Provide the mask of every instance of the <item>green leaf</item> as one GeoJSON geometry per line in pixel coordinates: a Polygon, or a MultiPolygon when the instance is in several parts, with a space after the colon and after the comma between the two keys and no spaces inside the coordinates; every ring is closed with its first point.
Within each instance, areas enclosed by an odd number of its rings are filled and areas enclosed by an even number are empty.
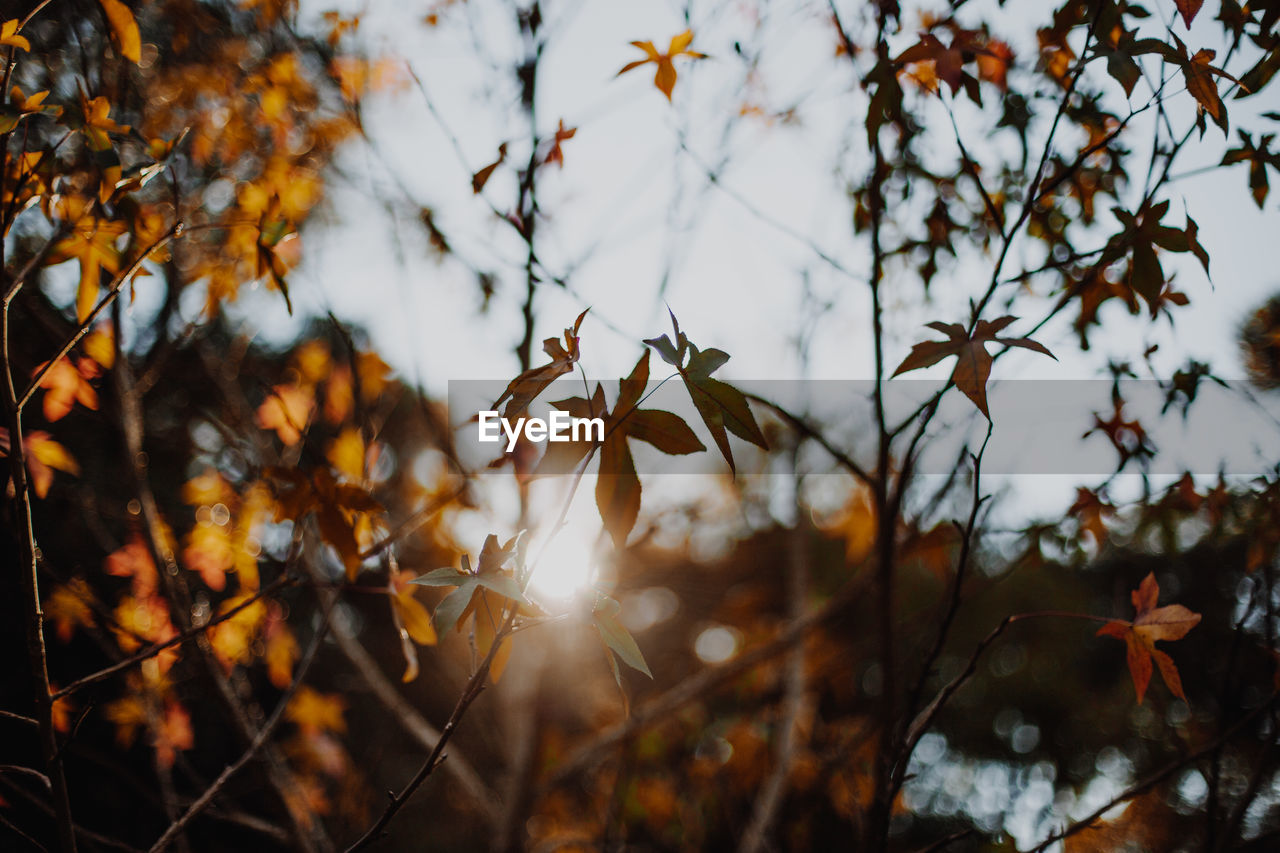
{"type": "Polygon", "coordinates": [[[434,587],[459,586],[473,576],[454,567],[447,567],[437,569],[412,579],[409,583],[434,587]]]}
{"type": "Polygon", "coordinates": [[[457,625],[460,616],[466,608],[475,592],[479,582],[477,576],[469,576],[459,587],[444,598],[437,606],[433,616],[436,627],[437,633],[443,634],[457,625]]]}
{"type": "Polygon", "coordinates": [[[477,583],[500,595],[520,603],[525,603],[525,597],[519,586],[511,576],[503,574],[490,574],[486,573],[474,576],[477,583]]]}
{"type": "Polygon", "coordinates": [[[659,338],[644,339],[644,343],[658,351],[660,356],[664,361],[673,366],[679,368],[680,366],[680,355],[677,349],[668,336],[664,334],[659,338]]]}
{"type": "Polygon", "coordinates": [[[633,637],[614,615],[604,610],[597,610],[593,615],[593,622],[604,643],[628,665],[649,677],[653,677],[641,652],[633,637]]]}

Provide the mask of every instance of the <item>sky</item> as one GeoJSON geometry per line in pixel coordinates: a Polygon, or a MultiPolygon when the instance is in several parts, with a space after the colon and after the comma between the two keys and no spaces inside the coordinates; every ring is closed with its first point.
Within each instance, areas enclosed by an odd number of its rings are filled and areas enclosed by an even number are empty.
{"type": "MultiPolygon", "coordinates": [[[[569,287],[539,286],[535,342],[560,333],[584,307],[591,309],[582,331],[583,365],[589,376],[607,381],[625,375],[642,351],[641,339],[668,331],[667,305],[695,342],[733,355],[719,376],[743,383],[808,379],[866,380],[873,375],[866,241],[853,238],[846,186],[870,166],[858,120],[866,106],[846,57],[840,57],[825,2],[617,3],[568,0],[544,4],[548,46],[539,72],[538,133],[545,138],[562,122],[577,133],[563,144],[564,166],[540,172],[539,256],[569,287]],[[621,66],[643,55],[628,42],[648,38],[660,47],[687,27],[709,60],[682,63],[671,103],[652,85],[652,65],[618,77],[621,66]],[[734,45],[763,58],[752,72],[734,45]]],[[[285,318],[274,293],[246,298],[239,314],[267,339],[287,340],[308,316],[328,312],[367,329],[374,345],[406,380],[442,397],[457,380],[506,380],[516,374],[524,284],[522,243],[493,213],[510,209],[517,184],[514,169],[499,166],[479,196],[470,181],[507,143],[513,163],[527,159],[527,131],[511,70],[521,50],[509,2],[470,1],[430,4],[346,4],[342,12],[361,12],[360,45],[417,75],[367,99],[363,116],[368,138],[342,152],[324,213],[304,231],[304,264],[290,275],[296,317],[285,318]],[[435,258],[415,214],[428,207],[455,250],[455,258],[435,258]],[[475,270],[494,274],[497,290],[483,312],[475,270]]],[[[993,378],[1055,381],[1104,377],[1108,357],[1135,359],[1150,343],[1160,344],[1153,363],[1166,376],[1189,357],[1208,362],[1225,378],[1243,375],[1234,338],[1244,316],[1280,285],[1264,249],[1280,225],[1274,196],[1262,212],[1248,199],[1244,167],[1205,173],[1227,145],[1211,122],[1202,145],[1180,160],[1170,192],[1173,222],[1189,211],[1212,258],[1211,280],[1189,256],[1162,258],[1193,303],[1171,323],[1130,317],[1116,304],[1102,310],[1109,330],[1089,353],[1079,352],[1068,316],[1037,335],[1059,360],[1017,351],[999,362],[993,378]]],[[[967,318],[967,303],[989,277],[991,258],[972,255],[942,269],[925,304],[917,287],[891,274],[886,282],[886,363],[891,367],[928,334],[924,322],[967,318]]],[[[1062,512],[1081,477],[1044,474],[992,480],[993,489],[1013,485],[1019,515],[1062,512]]],[[[1008,40],[1024,63],[1034,54],[1038,4],[1009,4],[993,15],[995,35],[1008,40]]],[[[957,101],[959,129],[980,162],[997,143],[981,138],[976,106],[957,101]]],[[[1234,125],[1265,129],[1257,114],[1278,106],[1257,98],[1229,102],[1234,125]]],[[[589,498],[577,500],[573,514],[580,551],[589,550],[597,524],[589,498]]],[[[1026,421],[995,408],[995,442],[1027,442],[1026,421]]],[[[1174,92],[1169,111],[1178,127],[1191,120],[1195,104],[1186,92],[1174,92]]],[[[1203,21],[1189,34],[1179,20],[1173,30],[1191,46],[1218,47],[1203,21]]],[[[860,4],[840,4],[847,27],[861,27],[860,4]]],[[[1021,242],[1014,247],[1009,268],[1037,261],[1021,242]]],[[[934,139],[933,156],[952,157],[955,145],[943,134],[934,139]]],[[[301,15],[313,21],[334,4],[306,2],[301,15]]],[[[973,20],[992,12],[995,4],[974,2],[964,10],[973,20]]],[[[910,23],[891,45],[896,52],[915,40],[910,23]]],[[[1137,117],[1134,140],[1146,139],[1148,117],[1137,117]]],[[[1093,245],[1109,234],[1106,214],[1100,231],[1081,245],[1093,245]]],[[[945,378],[948,366],[941,365],[920,377],[945,378]]],[[[849,411],[865,410],[865,400],[849,399],[849,411]]],[[[1110,81],[1118,109],[1125,95],[1110,81]]],[[[669,484],[651,492],[686,490],[669,484]]]]}

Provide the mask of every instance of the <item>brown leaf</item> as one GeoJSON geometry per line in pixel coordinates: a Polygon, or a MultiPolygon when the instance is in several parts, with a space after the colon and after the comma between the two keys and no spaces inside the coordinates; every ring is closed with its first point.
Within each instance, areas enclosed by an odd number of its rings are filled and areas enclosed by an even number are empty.
{"type": "Polygon", "coordinates": [[[572,327],[565,329],[563,346],[558,338],[549,338],[544,341],[543,350],[552,359],[550,363],[526,371],[511,381],[505,390],[491,408],[496,409],[509,399],[502,416],[512,422],[524,413],[531,402],[557,378],[571,372],[580,357],[578,331],[589,308],[578,316],[572,327]]]}
{"type": "Polygon", "coordinates": [[[1178,671],[1171,657],[1155,647],[1154,643],[1161,640],[1171,641],[1181,639],[1201,621],[1201,615],[1177,604],[1157,608],[1159,589],[1153,573],[1149,573],[1131,595],[1136,614],[1133,622],[1109,621],[1096,634],[1123,640],[1126,644],[1127,661],[1139,705],[1143,701],[1152,673],[1152,658],[1171,693],[1185,701],[1185,696],[1178,671]]]}
{"type": "Polygon", "coordinates": [[[1200,10],[1203,4],[1203,0],[1175,0],[1175,4],[1184,21],[1187,28],[1190,28],[1194,19],[1200,10]]]}
{"type": "Polygon", "coordinates": [[[993,321],[978,320],[971,337],[961,324],[937,322],[926,324],[931,328],[947,336],[945,341],[927,341],[915,344],[908,355],[895,371],[893,376],[930,366],[950,356],[958,357],[950,379],[975,405],[983,415],[990,419],[986,394],[986,386],[994,358],[985,349],[986,342],[996,342],[1009,346],[1030,349],[1056,359],[1049,350],[1037,342],[1028,338],[1017,339],[997,337],[999,332],[1018,318],[1006,315],[993,321]]]}

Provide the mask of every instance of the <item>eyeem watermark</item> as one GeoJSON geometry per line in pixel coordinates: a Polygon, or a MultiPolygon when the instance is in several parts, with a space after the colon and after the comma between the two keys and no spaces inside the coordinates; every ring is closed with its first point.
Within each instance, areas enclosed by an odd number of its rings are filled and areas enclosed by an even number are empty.
{"type": "Polygon", "coordinates": [[[575,418],[566,411],[552,410],[548,419],[533,417],[519,417],[513,423],[492,409],[478,412],[477,427],[477,440],[482,443],[499,443],[505,437],[507,441],[506,452],[513,451],[521,434],[530,442],[571,442],[588,441],[603,442],[605,435],[604,418],[575,418]]]}

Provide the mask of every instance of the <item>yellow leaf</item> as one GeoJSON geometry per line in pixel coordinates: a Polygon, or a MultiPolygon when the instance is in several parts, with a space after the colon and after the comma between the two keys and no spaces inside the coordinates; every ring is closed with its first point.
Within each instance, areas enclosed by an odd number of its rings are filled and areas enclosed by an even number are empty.
{"type": "Polygon", "coordinates": [[[343,430],[330,445],[327,457],[337,471],[349,480],[358,482],[364,479],[364,468],[365,450],[363,438],[358,428],[350,426],[343,430]]]}
{"type": "Polygon", "coordinates": [[[17,34],[18,27],[20,22],[15,18],[4,22],[0,27],[0,45],[15,47],[25,51],[30,51],[30,42],[24,37],[17,34]]]}
{"type": "Polygon", "coordinates": [[[282,690],[287,688],[292,681],[294,665],[299,656],[299,647],[290,628],[281,616],[279,606],[273,606],[273,614],[266,629],[266,643],[264,657],[267,667],[269,679],[273,685],[282,690]]]}
{"type": "Polygon", "coordinates": [[[38,498],[45,498],[53,480],[53,470],[60,470],[77,476],[80,471],[78,464],[65,447],[50,438],[48,433],[43,431],[35,431],[28,434],[24,442],[27,455],[27,465],[31,480],[32,488],[38,498]]]}
{"type": "Polygon", "coordinates": [[[68,584],[56,587],[43,604],[45,619],[54,624],[57,636],[64,643],[69,642],[75,629],[79,627],[93,627],[95,623],[93,611],[88,602],[93,600],[93,594],[87,583],[81,578],[72,578],[68,584]]]}
{"type": "Polygon", "coordinates": [[[659,53],[651,41],[632,41],[631,44],[645,53],[646,58],[628,63],[617,73],[620,75],[640,66],[651,62],[656,64],[655,85],[670,101],[678,77],[673,62],[675,57],[683,55],[693,59],[705,59],[705,54],[687,49],[695,36],[691,30],[687,30],[671,38],[667,53],[659,53]]]}
{"type": "Polygon", "coordinates": [[[82,343],[83,350],[86,355],[103,368],[108,369],[113,367],[115,358],[114,335],[110,326],[100,326],[87,336],[82,343]]]}
{"type": "Polygon", "coordinates": [[[413,595],[414,587],[408,586],[396,594],[394,601],[406,631],[413,640],[420,645],[432,646],[436,644],[438,639],[429,614],[424,606],[413,595]]]}
{"type": "Polygon", "coordinates": [[[136,64],[140,64],[141,54],[141,41],[138,26],[130,9],[121,0],[99,0],[110,26],[112,37],[122,56],[136,64]]]}
{"type": "Polygon", "coordinates": [[[337,694],[322,694],[308,686],[302,686],[296,693],[285,711],[286,718],[298,725],[304,734],[315,735],[325,732],[342,733],[346,731],[344,718],[345,704],[337,694]]]}

